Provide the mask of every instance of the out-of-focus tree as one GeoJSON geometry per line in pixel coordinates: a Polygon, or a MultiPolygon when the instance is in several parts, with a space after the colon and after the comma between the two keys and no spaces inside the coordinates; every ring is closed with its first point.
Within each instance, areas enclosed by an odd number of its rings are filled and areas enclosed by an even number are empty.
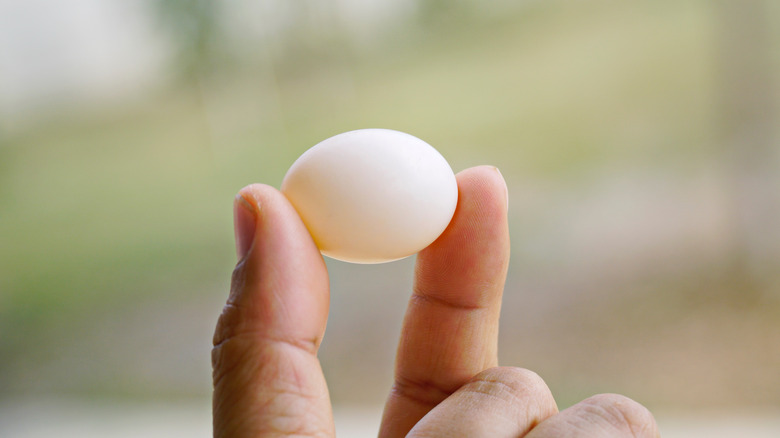
{"type": "Polygon", "coordinates": [[[221,46],[220,34],[221,18],[221,3],[209,0],[152,0],[162,28],[169,36],[173,45],[177,59],[177,67],[185,78],[191,79],[199,76],[214,66],[215,58],[219,55],[221,46]]]}
{"type": "Polygon", "coordinates": [[[777,69],[771,29],[778,25],[777,16],[772,14],[771,0],[744,0],[740,1],[722,0],[718,5],[718,64],[720,81],[719,122],[724,168],[728,175],[733,214],[732,221],[732,272],[739,287],[734,290],[739,302],[759,300],[766,278],[778,266],[776,261],[780,254],[780,179],[778,175],[780,160],[780,142],[778,138],[778,125],[780,114],[778,110],[777,69]]]}
{"type": "Polygon", "coordinates": [[[419,21],[425,26],[436,25],[445,25],[449,23],[461,21],[471,16],[475,5],[470,0],[417,0],[417,13],[419,21]]]}

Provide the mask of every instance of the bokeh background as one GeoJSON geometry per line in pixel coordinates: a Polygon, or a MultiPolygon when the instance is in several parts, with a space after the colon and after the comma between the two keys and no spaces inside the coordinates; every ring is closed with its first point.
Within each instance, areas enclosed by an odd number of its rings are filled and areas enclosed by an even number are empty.
{"type": "MultiPolygon", "coordinates": [[[[278,186],[288,166],[307,148],[332,135],[357,128],[382,127],[409,132],[435,146],[457,171],[480,163],[497,165],[509,183],[512,256],[499,338],[501,363],[532,368],[548,381],[562,408],[597,392],[621,392],[655,410],[666,436],[742,436],[780,433],[780,3],[769,0],[542,1],[412,0],[277,0],[214,2],[203,0],[0,0],[0,430],[15,436],[209,436],[211,333],[225,298],[233,262],[232,200],[238,189],[256,181],[278,186]]],[[[332,309],[321,357],[344,437],[370,430],[392,380],[394,350],[411,284],[413,258],[385,265],[362,266],[330,261],[332,309]]]]}

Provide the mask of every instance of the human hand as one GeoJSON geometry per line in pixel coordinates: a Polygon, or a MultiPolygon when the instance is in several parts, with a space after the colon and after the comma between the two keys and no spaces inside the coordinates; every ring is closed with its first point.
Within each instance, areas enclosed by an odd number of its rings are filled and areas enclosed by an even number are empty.
{"type": "MultiPolygon", "coordinates": [[[[454,218],[444,233],[417,257],[414,290],[405,317],[396,360],[395,382],[386,403],[379,437],[658,437],[656,423],[648,410],[624,396],[607,394],[591,397],[559,413],[551,392],[539,376],[525,369],[497,367],[497,341],[500,306],[509,257],[506,185],[496,168],[482,166],[458,173],[459,199],[454,218]]],[[[237,252],[240,260],[233,274],[230,296],[216,327],[212,357],[214,385],[213,407],[214,437],[334,437],[335,433],[327,386],[316,354],[325,330],[329,303],[328,275],[324,261],[297,213],[280,192],[268,186],[256,184],[242,188],[234,204],[237,252]]]]}

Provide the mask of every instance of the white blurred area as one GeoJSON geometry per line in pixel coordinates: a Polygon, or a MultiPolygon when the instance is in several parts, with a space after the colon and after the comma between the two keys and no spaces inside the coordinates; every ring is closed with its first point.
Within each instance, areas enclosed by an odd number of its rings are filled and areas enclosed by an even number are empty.
{"type": "MultiPolygon", "coordinates": [[[[211,408],[208,401],[172,403],[134,403],[125,401],[112,403],[93,403],[59,399],[22,401],[17,404],[0,404],[0,423],[4,438],[109,438],[204,438],[212,436],[211,408]]],[[[381,415],[381,407],[336,407],[334,414],[338,438],[361,438],[376,436],[381,415]]]]}
{"type": "Polygon", "coordinates": [[[150,22],[146,3],[139,1],[76,0],[65,2],[49,0],[12,0],[0,2],[0,119],[7,124],[18,123],[36,114],[66,107],[75,107],[83,111],[85,105],[125,103],[129,100],[144,97],[144,92],[161,83],[165,76],[167,51],[150,22]]]}
{"type": "MultiPolygon", "coordinates": [[[[154,20],[152,1],[128,0],[75,0],[64,2],[53,0],[5,0],[0,3],[0,129],[10,130],[30,119],[55,111],[85,110],[91,107],[132,103],[149,97],[149,93],[171,81],[173,53],[160,22],[154,20]]],[[[347,37],[359,47],[369,47],[385,28],[408,15],[414,8],[414,0],[388,2],[380,0],[341,0],[333,4],[271,0],[260,1],[240,0],[221,4],[221,21],[230,23],[222,29],[221,37],[229,43],[229,49],[239,56],[243,53],[261,58],[274,49],[274,44],[279,35],[294,27],[300,27],[302,17],[312,39],[317,39],[319,33],[335,28],[343,29],[347,37]]]]}
{"type": "MultiPolygon", "coordinates": [[[[11,405],[7,403],[0,406],[0,421],[4,438],[108,438],[204,438],[212,436],[210,406],[207,401],[172,404],[136,403],[124,402],[111,404],[74,402],[63,400],[48,400],[11,405]]],[[[759,409],[734,412],[704,413],[682,416],[672,413],[655,413],[662,438],[733,438],[740,437],[763,438],[775,438],[780,435],[780,412],[759,409]]],[[[381,415],[381,406],[367,407],[348,406],[335,408],[336,436],[340,438],[363,438],[376,436],[381,415]]]]}

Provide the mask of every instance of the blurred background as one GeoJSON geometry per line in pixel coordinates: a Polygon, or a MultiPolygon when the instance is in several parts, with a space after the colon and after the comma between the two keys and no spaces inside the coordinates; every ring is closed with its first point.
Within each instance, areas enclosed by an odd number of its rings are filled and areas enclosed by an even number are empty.
{"type": "MultiPolygon", "coordinates": [[[[210,436],[210,351],[212,330],[226,297],[233,262],[232,201],[242,186],[261,181],[278,187],[287,168],[305,150],[327,137],[352,129],[378,127],[407,131],[435,146],[457,171],[479,164],[498,165],[509,184],[512,258],[505,296],[500,337],[500,362],[534,369],[549,383],[561,409],[597,392],[623,392],[656,412],[664,436],[777,436],[780,431],[780,3],[771,0],[655,1],[299,0],[111,0],[0,0],[0,427],[7,436],[210,436]]],[[[351,265],[330,260],[332,311],[321,357],[343,436],[371,436],[391,381],[395,347],[411,285],[413,258],[385,265],[351,265]]]]}

